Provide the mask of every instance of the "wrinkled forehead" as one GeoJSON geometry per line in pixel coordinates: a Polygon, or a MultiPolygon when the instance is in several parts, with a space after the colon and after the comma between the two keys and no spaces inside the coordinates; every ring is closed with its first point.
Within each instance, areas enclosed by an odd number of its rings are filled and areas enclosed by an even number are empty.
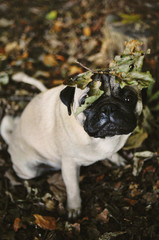
{"type": "MultiPolygon", "coordinates": [[[[103,83],[103,89],[106,95],[112,95],[112,93],[118,93],[121,88],[119,83],[117,83],[114,76],[110,76],[110,78],[105,80],[103,83]]],[[[125,88],[130,90],[133,91],[138,97],[139,92],[140,92],[137,86],[138,85],[133,85],[129,86],[126,86],[125,88]]]]}
{"type": "MultiPolygon", "coordinates": [[[[108,77],[107,75],[107,77],[103,79],[101,89],[105,91],[104,92],[107,96],[111,96],[113,94],[117,94],[121,88],[120,89],[120,84],[116,82],[116,81],[114,76],[110,76],[108,77]]],[[[81,99],[83,96],[87,95],[88,91],[89,91],[89,87],[88,87],[83,90],[79,89],[81,88],[76,88],[75,95],[75,99],[81,99]]],[[[127,89],[131,89],[139,98],[140,94],[140,92],[137,86],[136,85],[132,85],[130,86],[126,86],[127,89]]]]}

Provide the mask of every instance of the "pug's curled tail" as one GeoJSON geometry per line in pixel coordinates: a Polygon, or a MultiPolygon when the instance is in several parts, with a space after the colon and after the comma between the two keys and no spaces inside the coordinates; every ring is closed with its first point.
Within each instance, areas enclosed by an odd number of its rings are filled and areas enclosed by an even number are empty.
{"type": "Polygon", "coordinates": [[[10,140],[13,130],[15,127],[16,121],[17,123],[16,119],[10,116],[5,116],[2,120],[0,128],[0,131],[1,135],[7,144],[9,144],[10,140]]]}

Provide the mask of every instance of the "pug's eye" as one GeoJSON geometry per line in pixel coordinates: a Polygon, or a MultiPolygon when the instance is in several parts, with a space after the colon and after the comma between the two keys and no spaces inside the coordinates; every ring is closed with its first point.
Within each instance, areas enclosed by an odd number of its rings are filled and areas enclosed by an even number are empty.
{"type": "Polygon", "coordinates": [[[123,98],[124,102],[125,102],[129,103],[133,101],[134,99],[132,95],[127,95],[129,96],[124,96],[123,98]]]}
{"type": "Polygon", "coordinates": [[[122,100],[126,103],[129,104],[133,104],[136,100],[136,95],[133,93],[127,92],[122,96],[122,100]]]}
{"type": "Polygon", "coordinates": [[[86,100],[87,95],[85,95],[81,98],[80,105],[80,106],[85,103],[85,98],[86,100]]]}

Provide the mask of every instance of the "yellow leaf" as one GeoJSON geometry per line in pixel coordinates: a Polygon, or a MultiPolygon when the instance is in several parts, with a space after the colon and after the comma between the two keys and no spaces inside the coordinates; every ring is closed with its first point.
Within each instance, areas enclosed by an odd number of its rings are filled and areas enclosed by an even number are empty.
{"type": "Polygon", "coordinates": [[[46,17],[47,20],[52,20],[56,19],[57,15],[57,11],[55,10],[53,10],[47,14],[46,17]]]}
{"type": "Polygon", "coordinates": [[[89,37],[91,34],[91,28],[88,26],[87,26],[83,28],[83,34],[87,37],[89,37]]]}
{"type": "Polygon", "coordinates": [[[61,30],[63,26],[63,22],[61,21],[55,21],[54,24],[53,30],[57,32],[61,31],[61,30]]]}
{"type": "Polygon", "coordinates": [[[69,75],[74,75],[75,74],[82,73],[82,68],[81,67],[75,66],[74,65],[70,67],[69,71],[69,75]]]}

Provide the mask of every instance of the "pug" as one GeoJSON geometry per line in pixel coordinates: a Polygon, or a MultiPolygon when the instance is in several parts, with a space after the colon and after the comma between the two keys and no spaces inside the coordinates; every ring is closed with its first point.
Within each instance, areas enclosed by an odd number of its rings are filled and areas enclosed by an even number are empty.
{"type": "Polygon", "coordinates": [[[100,77],[102,83],[103,95],[90,106],[75,117],[76,109],[83,104],[88,93],[89,87],[82,90],[76,87],[71,87],[62,85],[43,92],[36,96],[27,106],[19,119],[15,119],[9,116],[5,116],[1,125],[1,132],[2,136],[9,145],[8,150],[11,156],[13,167],[16,173],[20,178],[27,179],[35,178],[40,175],[46,170],[50,169],[57,170],[61,169],[64,182],[66,187],[68,216],[70,218],[74,218],[81,214],[81,202],[79,184],[80,167],[89,165],[106,158],[119,165],[121,163],[119,155],[117,153],[124,145],[127,139],[137,125],[137,120],[143,109],[141,93],[137,86],[128,86],[121,88],[114,78],[108,74],[97,75],[96,78],[100,77]]]}

